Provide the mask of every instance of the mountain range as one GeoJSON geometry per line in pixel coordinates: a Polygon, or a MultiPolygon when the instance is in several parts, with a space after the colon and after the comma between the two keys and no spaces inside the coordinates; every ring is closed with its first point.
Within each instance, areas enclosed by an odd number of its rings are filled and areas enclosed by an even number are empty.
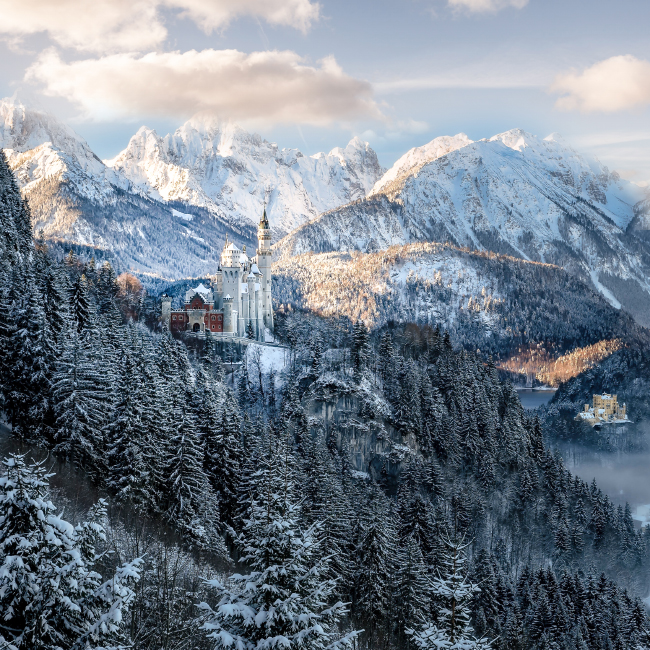
{"type": "Polygon", "coordinates": [[[146,127],[140,128],[120,155],[102,162],[79,135],[50,115],[7,99],[0,101],[0,143],[30,203],[35,230],[63,248],[72,244],[113,259],[117,268],[172,279],[214,273],[225,236],[253,247],[257,221],[265,205],[276,242],[276,258],[282,260],[308,252],[378,251],[415,242],[446,242],[458,248],[495,252],[517,258],[559,266],[602,294],[614,308],[625,307],[641,324],[650,324],[650,202],[645,190],[625,180],[592,157],[579,153],[555,134],[543,139],[517,129],[474,142],[464,134],[441,137],[407,152],[388,171],[382,168],[372,147],[355,137],[345,147],[307,157],[295,149],[283,149],[236,125],[199,114],[165,137],[146,127]]]}
{"type": "Polygon", "coordinates": [[[235,125],[197,116],[165,138],[143,126],[131,139],[126,149],[112,160],[102,161],[94,154],[83,138],[52,116],[9,99],[0,100],[0,143],[30,203],[35,231],[51,241],[88,249],[97,256],[112,258],[118,269],[173,278],[202,275],[215,270],[226,235],[242,244],[255,245],[257,224],[265,205],[274,235],[277,239],[324,211],[364,197],[384,171],[371,147],[356,137],[345,147],[307,157],[295,149],[283,149],[235,125]]]}

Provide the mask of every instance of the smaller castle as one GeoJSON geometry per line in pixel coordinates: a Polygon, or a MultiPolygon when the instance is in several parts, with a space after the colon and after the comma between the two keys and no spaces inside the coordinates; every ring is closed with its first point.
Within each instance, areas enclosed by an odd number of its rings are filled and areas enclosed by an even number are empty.
{"type": "Polygon", "coordinates": [[[619,405],[617,399],[617,395],[605,394],[594,394],[592,407],[588,404],[584,404],[584,410],[577,415],[575,421],[584,421],[588,423],[593,427],[605,424],[622,424],[631,422],[627,416],[626,407],[625,403],[619,405]]]}

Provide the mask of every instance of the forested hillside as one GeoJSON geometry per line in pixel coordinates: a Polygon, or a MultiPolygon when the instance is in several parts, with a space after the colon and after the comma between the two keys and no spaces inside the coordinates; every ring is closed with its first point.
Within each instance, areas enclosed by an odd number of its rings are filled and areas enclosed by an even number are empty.
{"type": "Polygon", "coordinates": [[[288,310],[279,316],[278,333],[288,347],[288,366],[266,372],[253,346],[234,375],[227,372],[214,344],[187,348],[183,342],[124,318],[115,298],[118,289],[112,268],[68,258],[56,263],[43,245],[32,243],[28,211],[4,159],[0,155],[0,346],[2,407],[14,435],[76,464],[109,499],[81,517],[69,524],[50,501],[45,472],[18,455],[6,461],[0,477],[0,634],[7,648],[191,648],[397,648],[600,649],[650,647],[649,622],[642,602],[650,577],[650,528],[635,529],[629,508],[615,507],[597,486],[574,477],[544,445],[540,423],[523,410],[514,389],[477,355],[453,349],[448,331],[397,326],[374,342],[364,324],[288,310]]]}
{"type": "Polygon", "coordinates": [[[326,316],[346,317],[353,322],[359,318],[375,327],[381,327],[392,321],[399,323],[413,322],[434,327],[438,324],[449,332],[454,344],[489,354],[506,356],[528,343],[547,345],[555,354],[616,338],[645,340],[646,334],[625,311],[615,309],[600,295],[564,270],[549,264],[533,263],[503,255],[460,249],[448,244],[424,243],[397,246],[375,253],[311,253],[278,259],[273,268],[277,308],[304,308],[326,316]]]}

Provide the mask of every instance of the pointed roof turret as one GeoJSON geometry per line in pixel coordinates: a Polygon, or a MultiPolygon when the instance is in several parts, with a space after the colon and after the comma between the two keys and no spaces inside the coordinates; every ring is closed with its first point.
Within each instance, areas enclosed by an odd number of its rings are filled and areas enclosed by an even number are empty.
{"type": "Polygon", "coordinates": [[[271,229],[270,228],[266,212],[266,207],[264,203],[264,206],[263,215],[260,221],[259,228],[267,229],[271,229]]]}

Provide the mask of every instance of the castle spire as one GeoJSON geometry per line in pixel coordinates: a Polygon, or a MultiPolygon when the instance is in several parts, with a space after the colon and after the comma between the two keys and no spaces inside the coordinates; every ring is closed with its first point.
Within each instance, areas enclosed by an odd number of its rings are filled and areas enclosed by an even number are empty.
{"type": "Polygon", "coordinates": [[[266,206],[264,202],[264,205],[263,214],[260,221],[259,228],[269,229],[270,228],[266,212],[266,206]]]}

